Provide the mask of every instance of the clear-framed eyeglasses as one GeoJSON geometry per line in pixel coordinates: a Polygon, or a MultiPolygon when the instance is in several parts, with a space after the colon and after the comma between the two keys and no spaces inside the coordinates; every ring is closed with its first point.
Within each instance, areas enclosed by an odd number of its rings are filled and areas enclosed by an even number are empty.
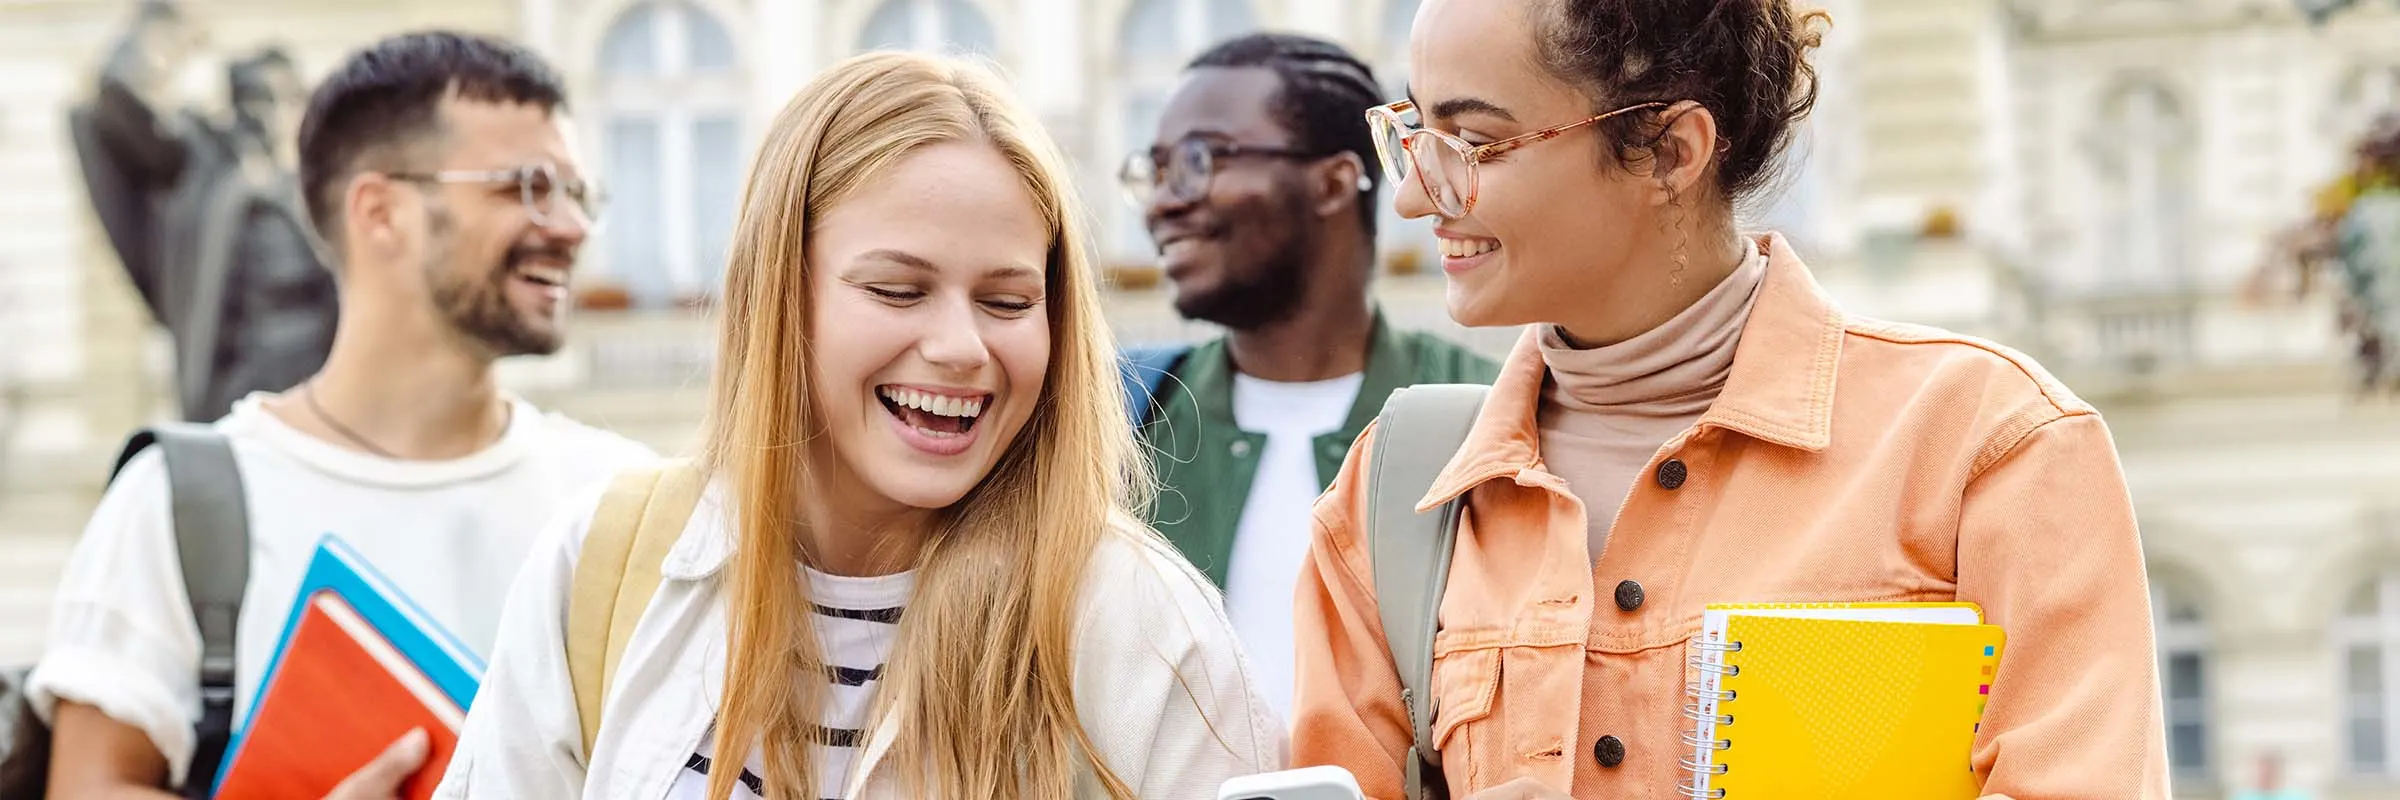
{"type": "Polygon", "coordinates": [[[1420,127],[1403,120],[1402,115],[1418,112],[1413,101],[1403,100],[1368,109],[1366,113],[1378,157],[1388,176],[1397,184],[1416,176],[1420,186],[1441,216],[1453,219],[1464,217],[1471,211],[1478,196],[1476,165],[1525,146],[1552,139],[1572,130],[1633,111],[1669,107],[1665,102],[1641,103],[1580,120],[1481,145],[1472,144],[1452,133],[1420,127]]]}
{"type": "Polygon", "coordinates": [[[1129,154],[1119,170],[1119,182],[1129,201],[1138,207],[1146,205],[1162,186],[1175,203],[1192,203],[1206,196],[1219,160],[1243,158],[1313,159],[1329,155],[1280,146],[1249,145],[1192,137],[1129,154]]]}
{"type": "Polygon", "coordinates": [[[542,227],[563,228],[570,224],[568,213],[580,213],[586,226],[596,227],[602,217],[605,199],[598,187],[582,179],[562,179],[554,165],[546,162],[498,170],[446,170],[431,172],[395,172],[386,174],[396,179],[444,184],[513,183],[518,187],[520,198],[531,220],[542,227]]]}

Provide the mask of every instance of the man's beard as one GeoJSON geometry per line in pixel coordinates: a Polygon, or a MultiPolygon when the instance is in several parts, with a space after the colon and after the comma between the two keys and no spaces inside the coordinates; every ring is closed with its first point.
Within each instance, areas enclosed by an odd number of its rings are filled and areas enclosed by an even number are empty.
{"type": "Polygon", "coordinates": [[[437,211],[429,228],[433,239],[440,243],[426,265],[433,303],[455,332],[499,357],[554,354],[563,345],[563,336],[555,327],[545,330],[532,323],[509,303],[508,289],[519,261],[544,254],[564,256],[544,248],[519,245],[509,249],[498,266],[477,275],[462,275],[455,269],[456,241],[450,237],[448,214],[437,211]]]}
{"type": "MultiPolygon", "coordinates": [[[[1225,282],[1212,290],[1176,296],[1174,307],[1182,317],[1209,322],[1234,331],[1253,330],[1290,320],[1302,310],[1314,265],[1307,262],[1314,242],[1298,221],[1306,218],[1306,206],[1293,204],[1292,208],[1279,208],[1251,219],[1277,219],[1283,228],[1279,240],[1266,247],[1255,269],[1227,268],[1225,282]]],[[[1225,227],[1230,230],[1244,225],[1235,221],[1225,227]]]]}

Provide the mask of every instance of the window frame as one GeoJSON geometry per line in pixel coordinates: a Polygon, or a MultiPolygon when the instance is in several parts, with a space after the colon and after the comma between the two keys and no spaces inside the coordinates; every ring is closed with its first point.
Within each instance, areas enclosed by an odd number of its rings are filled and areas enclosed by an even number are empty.
{"type": "Polygon", "coordinates": [[[902,20],[909,29],[903,49],[917,52],[940,53],[963,52],[986,58],[1000,59],[1004,46],[1001,28],[975,0],[882,0],[871,7],[851,43],[852,52],[866,52],[889,45],[882,43],[884,37],[876,36],[878,23],[888,10],[906,15],[902,20]],[[987,42],[959,42],[955,37],[967,29],[954,14],[962,11],[991,36],[987,42]]]}
{"type": "MultiPolygon", "coordinates": [[[[632,224],[657,225],[660,242],[657,264],[620,263],[615,243],[603,241],[598,248],[599,271],[624,284],[637,307],[712,300],[720,293],[724,254],[705,252],[709,234],[699,229],[706,214],[700,208],[696,139],[704,122],[731,120],[737,139],[746,144],[749,135],[747,75],[739,45],[726,21],[706,6],[685,0],[647,0],[622,8],[603,30],[594,64],[597,155],[605,164],[611,151],[608,131],[620,122],[648,123],[657,133],[652,155],[658,185],[657,220],[611,219],[610,227],[632,224]],[[611,63],[607,44],[619,35],[621,26],[637,24],[639,14],[647,14],[653,62],[645,69],[620,68],[611,63]],[[694,24],[714,26],[716,35],[737,49],[726,64],[700,66],[693,54],[694,24]]],[[[730,229],[715,233],[730,248],[730,229]]],[[[742,166],[736,160],[736,185],[742,166]]]]}
{"type": "Polygon", "coordinates": [[[2152,580],[2149,590],[2155,625],[2155,654],[2159,672],[2162,712],[2171,771],[2179,782],[2207,782],[2218,763],[2215,687],[2219,684],[2220,660],[2216,655],[2208,610],[2179,582],[2152,580]],[[2172,665],[2176,657],[2190,656],[2198,662],[2198,688],[2186,701],[2192,706],[2187,718],[2180,718],[2172,665]],[[2175,757],[2175,732],[2179,721],[2199,728],[2200,757],[2197,763],[2175,757]],[[2191,620],[2175,620],[2174,611],[2178,606],[2192,609],[2191,620]]]}
{"type": "Polygon", "coordinates": [[[2186,92],[2157,76],[2137,75],[2118,80],[2097,100],[2091,153],[2107,234],[2099,238],[2094,274],[2103,290],[2120,293],[2151,294],[2187,290],[2200,274],[2197,252],[2190,246],[2199,209],[2192,201],[2203,177],[2198,170],[2202,134],[2186,92]],[[2153,140],[2137,140],[2130,132],[2146,106],[2155,127],[2153,140]],[[2154,260],[2136,257],[2154,245],[2154,260]]]}
{"type": "Polygon", "coordinates": [[[2346,597],[2332,626],[2337,690],[2339,757],[2343,774],[2374,779],[2400,779],[2400,759],[2394,759],[2395,744],[2400,742],[2400,694],[2393,691],[2400,683],[2400,649],[2400,570],[2384,570],[2367,579],[2346,597]],[[2377,686],[2374,698],[2381,724],[2382,745],[2379,763],[2369,768],[2354,757],[2357,744],[2353,736],[2352,715],[2357,696],[2352,691],[2351,651],[2364,647],[2377,652],[2377,686]],[[2360,617],[2352,613],[2353,602],[2364,593],[2372,593],[2373,616],[2360,617]]]}

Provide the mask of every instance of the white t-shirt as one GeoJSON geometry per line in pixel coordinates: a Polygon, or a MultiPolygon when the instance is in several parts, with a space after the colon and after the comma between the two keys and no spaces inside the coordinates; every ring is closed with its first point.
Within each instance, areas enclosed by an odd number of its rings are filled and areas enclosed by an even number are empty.
{"type": "MultiPolygon", "coordinates": [[[[508,588],[545,523],[569,494],[656,455],[638,443],[514,400],[509,426],[494,445],[460,459],[404,462],[361,453],[309,436],[267,412],[255,394],[239,402],[215,427],[229,436],[244,485],[251,535],[249,577],[236,632],[235,720],[244,719],[275,648],[303,573],[322,535],[338,535],[479,656],[490,653],[508,588]]],[[[182,578],[163,459],[154,448],[133,458],[100,500],[65,568],[54,604],[45,652],[28,682],[35,711],[49,722],[60,699],[94,705],[117,721],[142,729],[169,763],[171,780],[183,783],[195,749],[192,727],[201,714],[198,679],[201,642],[182,578]]]]}
{"type": "MultiPolygon", "coordinates": [[[[861,578],[829,575],[808,569],[808,589],[817,609],[813,622],[825,662],[833,665],[825,677],[830,686],[820,713],[813,758],[818,790],[812,798],[841,798],[864,741],[876,691],[896,637],[899,619],[913,588],[913,573],[861,578]]],[[[712,731],[688,760],[667,793],[668,800],[704,800],[710,772],[715,768],[712,731]]],[[[753,749],[731,797],[735,800],[763,797],[763,753],[753,749]]]]}
{"type": "Polygon", "coordinates": [[[1363,373],[1322,381],[1291,383],[1267,381],[1236,373],[1233,391],[1233,413],[1238,427],[1267,436],[1239,523],[1227,571],[1226,600],[1229,616],[1253,668],[1259,689],[1279,717],[1289,722],[1295,670],[1293,611],[1296,578],[1307,554],[1311,537],[1311,507],[1324,488],[1315,457],[1314,437],[1338,430],[1349,414],[1363,381],[1363,373]]]}

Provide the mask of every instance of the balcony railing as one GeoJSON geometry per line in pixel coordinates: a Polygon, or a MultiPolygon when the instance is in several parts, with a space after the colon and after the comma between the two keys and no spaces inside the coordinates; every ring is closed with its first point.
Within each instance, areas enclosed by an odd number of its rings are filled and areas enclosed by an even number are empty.
{"type": "Polygon", "coordinates": [[[2190,363],[2195,353],[2199,330],[2200,296],[2186,292],[2128,294],[2071,299],[2052,308],[2053,319],[2063,319],[2064,325],[2056,329],[2062,336],[2066,356],[2073,361],[2117,366],[2139,372],[2149,372],[2165,364],[2190,363]]]}
{"type": "MultiPolygon", "coordinates": [[[[2314,306],[2261,307],[2248,304],[2225,292],[2061,290],[2012,279],[1949,249],[1925,249],[1918,267],[1880,279],[1867,271],[1828,262],[1819,275],[1840,302],[1857,313],[1942,326],[1985,337],[2030,353],[2080,391],[2159,389],[2158,380],[2270,381],[2337,374],[2345,356],[2328,309],[2314,306]]],[[[620,396],[702,388],[712,367],[716,330],[712,315],[687,309],[582,312],[560,356],[508,365],[512,384],[546,398],[593,392],[620,396]]],[[[1404,329],[1430,331],[1496,357],[1504,356],[1521,332],[1515,328],[1466,329],[1448,318],[1441,275],[1383,275],[1374,288],[1387,320],[1404,329]]],[[[1214,325],[1184,320],[1173,311],[1171,289],[1158,283],[1144,288],[1113,288],[1103,294],[1102,308],[1119,343],[1129,345],[1201,341],[1220,333],[1214,325]]]]}

